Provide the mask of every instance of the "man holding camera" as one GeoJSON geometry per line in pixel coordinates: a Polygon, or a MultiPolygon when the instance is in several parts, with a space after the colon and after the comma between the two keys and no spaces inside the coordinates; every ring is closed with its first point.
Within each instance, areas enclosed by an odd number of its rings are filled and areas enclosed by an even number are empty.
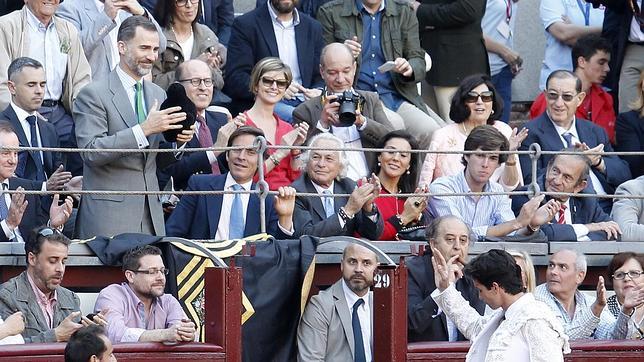
{"type": "MultiPolygon", "coordinates": [[[[380,138],[393,129],[385,114],[377,93],[366,91],[356,90],[352,88],[356,70],[356,62],[348,46],[341,43],[331,43],[322,49],[320,60],[320,72],[325,85],[324,95],[312,98],[298,106],[293,113],[294,124],[305,122],[309,124],[308,139],[319,133],[332,133],[346,143],[344,147],[355,148],[375,148],[380,138]],[[355,121],[348,125],[340,119],[340,113],[341,103],[344,110],[355,109],[355,121]],[[352,102],[354,107],[343,104],[347,102],[352,102]]],[[[376,154],[371,152],[352,151],[347,153],[348,163],[347,176],[355,181],[370,174],[370,167],[374,165],[376,154]]]]}

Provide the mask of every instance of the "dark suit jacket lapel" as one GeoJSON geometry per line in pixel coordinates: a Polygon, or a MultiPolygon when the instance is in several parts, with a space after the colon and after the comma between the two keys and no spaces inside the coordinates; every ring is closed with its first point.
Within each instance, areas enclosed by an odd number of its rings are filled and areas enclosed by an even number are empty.
{"type": "MultiPolygon", "coordinates": [[[[310,197],[308,199],[314,211],[317,213],[321,221],[327,219],[325,210],[322,201],[322,197],[310,197]]],[[[306,189],[307,192],[312,193],[318,193],[309,177],[306,174],[304,177],[306,189]]]]}
{"type": "MultiPolygon", "coordinates": [[[[268,5],[266,2],[263,6],[258,9],[258,16],[257,20],[259,24],[258,28],[263,29],[262,34],[267,45],[270,51],[271,56],[279,57],[279,53],[275,36],[273,29],[272,19],[270,18],[270,14],[268,9],[268,5]]],[[[296,35],[297,38],[297,32],[296,35]]]]}
{"type": "Polygon", "coordinates": [[[355,344],[353,336],[353,330],[350,313],[344,293],[342,285],[342,279],[331,286],[334,299],[334,307],[338,314],[344,330],[347,341],[351,351],[352,356],[355,356],[355,344]]]}
{"type": "Polygon", "coordinates": [[[542,117],[541,127],[543,131],[545,136],[542,140],[542,142],[548,141],[546,142],[551,146],[541,147],[545,150],[551,149],[552,150],[560,150],[566,147],[565,146],[552,122],[545,111],[542,117]]]}
{"type": "MultiPolygon", "coordinates": [[[[300,18],[300,22],[295,28],[295,37],[298,60],[298,64],[300,69],[300,74],[304,75],[307,74],[312,74],[309,70],[313,63],[311,58],[314,52],[310,46],[315,43],[315,39],[307,39],[308,30],[307,23],[302,21],[302,13],[297,14],[300,18]]],[[[309,81],[302,79],[303,83],[309,81]]]]}
{"type": "Polygon", "coordinates": [[[115,107],[121,116],[122,119],[129,129],[130,128],[138,124],[137,118],[133,108],[125,90],[116,71],[112,71],[109,76],[109,88],[113,95],[112,100],[115,107]]]}
{"type": "MultiPolygon", "coordinates": [[[[210,237],[214,238],[218,228],[218,225],[222,208],[223,195],[220,194],[216,195],[209,195],[205,196],[207,209],[206,210],[210,233],[210,237]]],[[[223,191],[227,174],[224,175],[213,177],[213,179],[210,186],[212,190],[219,191],[223,191]]]]}
{"type": "MultiPolygon", "coordinates": [[[[262,230],[258,227],[260,224],[260,220],[259,216],[260,210],[260,204],[259,199],[256,194],[250,194],[247,208],[246,217],[246,225],[244,231],[244,235],[252,235],[257,234],[257,230],[262,230]]],[[[256,189],[256,185],[254,182],[251,186],[251,189],[256,189]]]]}
{"type": "MultiPolygon", "coordinates": [[[[8,119],[11,124],[12,125],[19,140],[19,145],[24,146],[29,146],[30,144],[19,121],[15,112],[11,106],[8,106],[3,112],[4,118],[8,119]]],[[[33,161],[34,157],[31,152],[20,151],[18,154],[18,163],[16,167],[15,173],[18,175],[25,176],[26,167],[27,163],[27,157],[31,158],[33,161]]]]}

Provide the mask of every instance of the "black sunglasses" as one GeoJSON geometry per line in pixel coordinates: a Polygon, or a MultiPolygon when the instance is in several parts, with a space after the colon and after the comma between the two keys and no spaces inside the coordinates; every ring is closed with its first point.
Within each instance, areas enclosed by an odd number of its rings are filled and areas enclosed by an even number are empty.
{"type": "Polygon", "coordinates": [[[465,103],[477,103],[479,96],[483,102],[492,102],[493,100],[494,92],[490,90],[487,91],[484,91],[480,93],[475,92],[471,91],[467,93],[465,98],[464,99],[465,103]]]}

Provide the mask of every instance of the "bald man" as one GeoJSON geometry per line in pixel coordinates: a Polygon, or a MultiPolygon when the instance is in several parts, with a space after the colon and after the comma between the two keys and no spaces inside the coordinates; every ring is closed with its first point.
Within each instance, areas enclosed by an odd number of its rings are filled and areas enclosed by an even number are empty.
{"type": "MultiPolygon", "coordinates": [[[[325,84],[327,97],[323,100],[322,96],[312,98],[296,107],[293,113],[294,124],[305,122],[309,124],[308,139],[319,133],[332,133],[345,142],[345,146],[351,148],[375,148],[381,137],[394,129],[385,114],[377,93],[353,89],[356,67],[356,62],[349,48],[341,43],[331,43],[322,49],[320,61],[320,73],[325,84]],[[334,101],[347,90],[364,98],[364,105],[361,111],[357,111],[355,123],[349,127],[339,127],[339,120],[338,115],[340,104],[334,101]]],[[[354,180],[370,175],[370,167],[375,164],[376,154],[371,152],[348,152],[349,169],[347,171],[347,176],[354,180]]]]}
{"type": "Polygon", "coordinates": [[[303,314],[298,330],[298,361],[322,360],[331,361],[372,361],[373,349],[372,326],[371,326],[373,303],[372,294],[369,289],[373,284],[374,274],[378,265],[376,253],[358,244],[350,244],[344,250],[341,264],[342,278],[329,288],[312,297],[303,314]]]}
{"type": "MultiPolygon", "coordinates": [[[[191,141],[186,144],[187,148],[211,147],[218,139],[219,130],[228,123],[228,119],[226,114],[207,110],[213,97],[214,89],[211,70],[205,62],[194,58],[181,64],[177,68],[175,74],[176,79],[184,86],[187,95],[197,107],[197,118],[195,134],[191,141]]],[[[172,176],[175,190],[182,190],[186,188],[188,179],[192,174],[220,174],[217,156],[220,152],[208,151],[201,152],[186,152],[180,160],[157,172],[160,187],[162,190],[172,176]]],[[[219,146],[225,146],[229,135],[236,129],[232,123],[222,131],[219,146]]]]}

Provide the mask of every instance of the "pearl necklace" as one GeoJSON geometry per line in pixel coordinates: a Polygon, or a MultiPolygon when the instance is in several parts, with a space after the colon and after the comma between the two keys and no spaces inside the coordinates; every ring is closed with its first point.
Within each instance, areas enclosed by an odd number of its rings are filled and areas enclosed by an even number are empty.
{"type": "Polygon", "coordinates": [[[186,40],[190,38],[193,34],[192,26],[191,25],[189,34],[182,39],[180,39],[180,37],[174,29],[173,25],[171,25],[171,29],[176,38],[178,42],[181,42],[186,40]]]}

